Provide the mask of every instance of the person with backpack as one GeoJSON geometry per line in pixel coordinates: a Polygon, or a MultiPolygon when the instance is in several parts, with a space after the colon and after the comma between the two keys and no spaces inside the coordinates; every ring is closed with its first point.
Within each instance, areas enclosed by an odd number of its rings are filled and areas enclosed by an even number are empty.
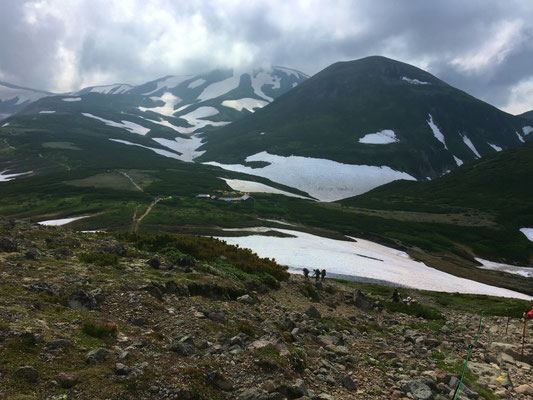
{"type": "Polygon", "coordinates": [[[314,270],[315,280],[316,283],[318,283],[320,279],[320,275],[321,275],[320,271],[318,268],[314,270]]]}
{"type": "Polygon", "coordinates": [[[305,281],[309,281],[309,270],[307,268],[303,268],[304,279],[305,281]]]}
{"type": "Polygon", "coordinates": [[[399,292],[398,289],[395,289],[391,298],[393,301],[394,302],[399,302],[401,301],[401,297],[399,292]]]}
{"type": "Polygon", "coordinates": [[[525,311],[523,314],[524,319],[533,319],[533,307],[529,312],[525,311]]]}
{"type": "Polygon", "coordinates": [[[325,282],[323,281],[325,281],[326,271],[327,270],[323,269],[321,271],[321,281],[325,282]]]}

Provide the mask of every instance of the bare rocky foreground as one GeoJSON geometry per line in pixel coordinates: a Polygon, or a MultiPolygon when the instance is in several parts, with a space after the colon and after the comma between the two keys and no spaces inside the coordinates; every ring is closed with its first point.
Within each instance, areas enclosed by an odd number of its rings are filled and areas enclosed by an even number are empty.
{"type": "MultiPolygon", "coordinates": [[[[328,281],[315,287],[294,276],[271,290],[260,281],[222,273],[215,264],[185,256],[176,263],[170,262],[164,255],[141,251],[106,234],[83,234],[62,229],[0,219],[0,399],[314,399],[451,399],[469,345],[477,332],[480,316],[437,304],[422,294],[411,292],[422,305],[438,309],[446,320],[431,320],[387,310],[389,288],[378,288],[369,296],[368,287],[361,287],[372,301],[380,300],[365,309],[354,295],[357,285],[328,281]],[[80,256],[87,253],[101,255],[92,259],[80,256]]],[[[529,326],[523,359],[521,352],[522,321],[501,317],[485,317],[483,331],[473,350],[459,399],[533,399],[533,323],[529,326]]]]}

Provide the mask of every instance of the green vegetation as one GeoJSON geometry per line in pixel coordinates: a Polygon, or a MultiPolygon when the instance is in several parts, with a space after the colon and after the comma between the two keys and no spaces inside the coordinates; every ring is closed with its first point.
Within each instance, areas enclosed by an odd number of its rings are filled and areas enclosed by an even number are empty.
{"type": "Polygon", "coordinates": [[[82,324],[82,332],[87,335],[96,338],[103,339],[112,337],[116,336],[118,329],[117,325],[113,323],[107,322],[87,321],[82,324]]]}
{"type": "Polygon", "coordinates": [[[86,252],[80,254],[78,258],[82,262],[86,263],[90,263],[99,266],[118,266],[119,258],[117,254],[104,253],[86,252]]]}
{"type": "Polygon", "coordinates": [[[391,312],[399,312],[410,315],[422,318],[428,320],[445,320],[444,315],[434,308],[417,303],[413,303],[409,305],[407,305],[402,302],[384,302],[383,304],[386,309],[391,312]]]}

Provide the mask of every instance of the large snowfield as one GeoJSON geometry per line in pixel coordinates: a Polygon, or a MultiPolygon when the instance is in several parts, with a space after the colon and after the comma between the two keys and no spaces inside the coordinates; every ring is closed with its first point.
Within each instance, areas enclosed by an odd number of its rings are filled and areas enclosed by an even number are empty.
{"type": "Polygon", "coordinates": [[[533,228],[521,228],[520,231],[529,239],[527,240],[533,241],[533,228]]]}
{"type": "Polygon", "coordinates": [[[80,216],[78,217],[65,218],[61,219],[47,220],[38,222],[38,224],[46,226],[61,226],[80,219],[86,218],[89,216],[80,216]]]}
{"type": "Polygon", "coordinates": [[[262,108],[269,103],[265,101],[252,98],[240,98],[242,99],[230,100],[224,100],[222,103],[223,106],[229,107],[237,110],[238,111],[242,111],[244,108],[251,112],[254,112],[256,108],[262,108]]]}
{"type": "Polygon", "coordinates": [[[111,127],[115,127],[127,130],[130,132],[138,134],[143,136],[147,134],[150,130],[150,129],[129,121],[122,120],[120,123],[102,118],[96,116],[89,113],[81,113],[86,117],[92,118],[100,121],[111,127]]]}
{"type": "Polygon", "coordinates": [[[276,182],[301,190],[322,201],[330,202],[350,197],[364,193],[376,187],[399,179],[412,180],[417,180],[407,173],[394,170],[386,166],[350,165],[324,159],[296,156],[287,157],[270,154],[266,152],[261,152],[246,158],[246,162],[255,161],[264,161],[271,164],[262,168],[253,168],[238,164],[221,164],[217,162],[207,162],[206,164],[220,167],[229,170],[264,177],[276,182]]]}
{"type": "Polygon", "coordinates": [[[182,161],[191,162],[195,159],[194,158],[198,157],[206,151],[196,151],[202,144],[202,139],[196,136],[192,136],[189,138],[185,138],[177,137],[173,140],[166,139],[162,138],[153,138],[153,140],[157,142],[161,145],[178,152],[182,155],[177,157],[182,161]]]}
{"type": "Polygon", "coordinates": [[[234,237],[218,237],[228,243],[251,249],[261,257],[274,258],[280,264],[289,266],[291,272],[299,273],[304,266],[311,270],[317,268],[324,268],[330,273],[338,274],[380,281],[386,281],[396,285],[435,291],[480,294],[533,300],[533,297],[509,290],[488,285],[462,278],[431,268],[420,262],[414,261],[404,252],[362,239],[358,239],[354,242],[343,241],[325,238],[306,233],[287,229],[269,228],[260,227],[258,228],[246,228],[241,230],[263,232],[271,230],[294,236],[281,238],[269,236],[257,235],[234,237]]]}

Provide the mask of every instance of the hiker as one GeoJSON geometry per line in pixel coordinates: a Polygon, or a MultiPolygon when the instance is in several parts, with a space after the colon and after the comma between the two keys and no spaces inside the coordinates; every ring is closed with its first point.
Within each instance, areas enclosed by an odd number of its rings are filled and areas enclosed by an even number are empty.
{"type": "Polygon", "coordinates": [[[321,275],[320,271],[318,268],[314,270],[315,279],[315,283],[316,282],[318,283],[320,279],[320,275],[321,275]]]}
{"type": "Polygon", "coordinates": [[[304,279],[305,281],[309,281],[309,270],[307,268],[303,268],[304,279]]]}
{"type": "Polygon", "coordinates": [[[394,302],[400,302],[401,298],[400,294],[398,290],[399,289],[395,289],[393,293],[391,298],[393,301],[394,302]]]}
{"type": "Polygon", "coordinates": [[[323,269],[321,271],[321,281],[325,281],[326,271],[327,270],[323,269]]]}
{"type": "Polygon", "coordinates": [[[523,314],[524,319],[533,319],[533,307],[529,312],[525,311],[523,314]]]}

